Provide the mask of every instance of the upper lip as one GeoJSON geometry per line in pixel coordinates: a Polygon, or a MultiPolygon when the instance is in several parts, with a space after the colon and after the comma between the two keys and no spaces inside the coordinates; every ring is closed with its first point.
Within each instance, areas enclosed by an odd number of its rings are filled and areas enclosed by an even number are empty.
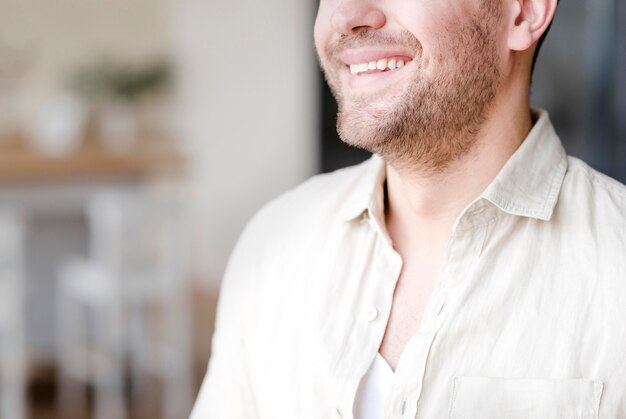
{"type": "Polygon", "coordinates": [[[412,54],[405,50],[399,49],[375,49],[358,49],[346,50],[340,53],[341,60],[347,65],[359,64],[384,59],[388,59],[394,57],[399,58],[403,58],[408,61],[413,60],[413,54],[412,54]]]}

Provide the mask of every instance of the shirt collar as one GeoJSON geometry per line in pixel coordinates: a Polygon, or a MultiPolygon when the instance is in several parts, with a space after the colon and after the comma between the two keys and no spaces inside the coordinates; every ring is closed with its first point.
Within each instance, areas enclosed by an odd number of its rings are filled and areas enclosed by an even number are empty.
{"type": "Polygon", "coordinates": [[[350,221],[360,216],[366,211],[372,214],[375,213],[377,208],[384,212],[384,186],[386,179],[386,164],[383,158],[378,154],[373,154],[370,159],[360,164],[358,175],[358,180],[346,198],[340,210],[340,218],[345,221],[350,221]]]}
{"type": "Polygon", "coordinates": [[[507,162],[496,177],[480,196],[491,202],[503,211],[515,215],[546,220],[550,219],[557,201],[561,187],[567,168],[567,156],[557,135],[546,111],[534,109],[533,113],[537,120],[527,137],[507,162]]]}
{"type": "MultiPolygon", "coordinates": [[[[500,171],[496,177],[480,196],[493,204],[501,210],[513,215],[549,220],[555,207],[564,177],[567,170],[567,156],[546,111],[539,109],[533,111],[536,122],[526,138],[500,171]]],[[[361,165],[358,181],[344,202],[339,213],[342,220],[348,221],[358,217],[366,211],[377,219],[383,219],[384,205],[384,185],[386,178],[386,165],[384,160],[379,154],[375,154],[361,165]]]]}

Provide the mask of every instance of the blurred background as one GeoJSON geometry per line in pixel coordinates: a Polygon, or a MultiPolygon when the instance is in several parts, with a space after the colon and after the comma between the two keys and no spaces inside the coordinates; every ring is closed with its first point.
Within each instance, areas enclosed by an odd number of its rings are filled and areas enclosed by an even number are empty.
{"type": "MultiPolygon", "coordinates": [[[[245,223],[262,204],[316,173],[333,170],[368,158],[367,154],[344,146],[335,134],[336,107],[318,69],[313,48],[312,29],[317,2],[196,0],[0,0],[0,419],[45,418],[187,418],[206,368],[220,282],[229,254],[245,223]]],[[[560,5],[555,25],[543,48],[533,83],[533,105],[547,108],[568,151],[608,174],[626,182],[626,3],[619,0],[569,0],[560,5]]]]}

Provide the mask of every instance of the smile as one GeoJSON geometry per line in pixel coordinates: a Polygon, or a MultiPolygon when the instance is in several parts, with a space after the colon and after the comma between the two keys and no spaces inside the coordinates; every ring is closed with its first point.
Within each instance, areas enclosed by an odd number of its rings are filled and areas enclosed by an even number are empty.
{"type": "Polygon", "coordinates": [[[351,64],[349,67],[352,75],[357,75],[365,73],[383,72],[392,71],[403,68],[405,65],[405,60],[402,58],[386,58],[380,59],[376,61],[372,61],[356,64],[351,64]]]}

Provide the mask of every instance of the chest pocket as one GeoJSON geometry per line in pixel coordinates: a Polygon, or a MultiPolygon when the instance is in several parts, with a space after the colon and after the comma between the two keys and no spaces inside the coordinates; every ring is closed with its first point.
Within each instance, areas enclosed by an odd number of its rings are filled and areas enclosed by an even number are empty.
{"type": "Polygon", "coordinates": [[[597,419],[599,407],[603,386],[603,382],[584,379],[516,379],[473,377],[460,376],[453,379],[453,393],[449,418],[454,419],[597,419]]]}

